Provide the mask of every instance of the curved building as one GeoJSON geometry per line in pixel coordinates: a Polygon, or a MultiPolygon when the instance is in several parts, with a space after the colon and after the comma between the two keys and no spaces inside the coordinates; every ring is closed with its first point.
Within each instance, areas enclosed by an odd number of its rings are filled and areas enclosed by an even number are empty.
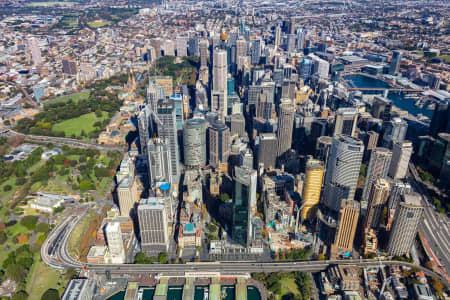
{"type": "Polygon", "coordinates": [[[191,167],[200,166],[202,167],[206,165],[206,121],[203,119],[197,118],[186,120],[183,129],[183,137],[184,157],[184,161],[185,165],[191,167]]]}

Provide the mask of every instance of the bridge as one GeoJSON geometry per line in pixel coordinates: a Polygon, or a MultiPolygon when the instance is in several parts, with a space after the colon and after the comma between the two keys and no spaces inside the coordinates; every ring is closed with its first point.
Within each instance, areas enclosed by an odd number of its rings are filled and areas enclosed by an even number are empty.
{"type": "Polygon", "coordinates": [[[371,88],[367,88],[349,87],[348,90],[351,91],[378,91],[383,92],[387,90],[387,91],[398,92],[422,92],[425,90],[421,89],[405,88],[397,87],[399,88],[379,88],[375,87],[371,88]]]}

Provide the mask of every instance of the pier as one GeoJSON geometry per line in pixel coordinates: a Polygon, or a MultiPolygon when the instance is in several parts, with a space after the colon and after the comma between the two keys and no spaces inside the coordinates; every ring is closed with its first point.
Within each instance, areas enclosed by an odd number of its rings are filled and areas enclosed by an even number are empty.
{"type": "Polygon", "coordinates": [[[194,278],[186,278],[186,282],[183,288],[183,292],[182,297],[183,300],[194,300],[195,292],[194,278]]]}
{"type": "Polygon", "coordinates": [[[165,277],[160,279],[160,283],[158,284],[157,284],[153,300],[165,300],[167,299],[168,283],[168,278],[165,277]]]}
{"type": "Polygon", "coordinates": [[[209,287],[209,299],[212,300],[220,300],[221,298],[221,291],[220,278],[218,277],[213,277],[211,281],[211,283],[209,287]]]}
{"type": "Polygon", "coordinates": [[[238,300],[246,300],[247,298],[247,290],[246,279],[238,276],[237,281],[235,288],[235,299],[238,300]]]}
{"type": "Polygon", "coordinates": [[[127,286],[126,293],[124,299],[125,300],[134,300],[137,298],[137,294],[138,288],[139,286],[137,282],[129,282],[127,286]]]}

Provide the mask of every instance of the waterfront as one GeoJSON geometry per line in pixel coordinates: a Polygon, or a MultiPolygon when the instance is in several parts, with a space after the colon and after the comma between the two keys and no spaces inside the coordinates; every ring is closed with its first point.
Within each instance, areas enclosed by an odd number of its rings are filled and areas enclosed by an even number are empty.
{"type": "MultiPolygon", "coordinates": [[[[183,286],[171,286],[168,290],[167,296],[167,300],[181,300],[182,296],[183,286]]],[[[223,297],[222,300],[235,300],[235,286],[225,285],[221,287],[223,297]]],[[[257,288],[248,285],[247,290],[247,300],[260,300],[261,298],[257,288]]],[[[196,286],[194,300],[203,300],[205,291],[209,286],[196,286]]],[[[149,288],[143,288],[143,296],[142,300],[149,300],[153,299],[153,295],[155,290],[154,286],[149,288]]],[[[123,300],[125,296],[125,291],[121,291],[108,299],[109,300],[123,300]]]]}
{"type": "MultiPolygon", "coordinates": [[[[430,118],[434,115],[432,110],[427,110],[425,105],[425,108],[420,108],[414,105],[414,100],[405,98],[405,94],[397,92],[389,92],[387,98],[391,99],[394,105],[400,109],[407,111],[412,115],[416,116],[419,114],[421,114],[430,118]]],[[[349,75],[344,77],[345,81],[351,86],[354,86],[360,88],[389,88],[393,86],[384,81],[366,76],[359,74],[354,75],[349,75]]],[[[372,92],[365,91],[362,93],[369,94],[374,93],[372,92]]],[[[376,93],[380,95],[380,92],[376,93]]]]}

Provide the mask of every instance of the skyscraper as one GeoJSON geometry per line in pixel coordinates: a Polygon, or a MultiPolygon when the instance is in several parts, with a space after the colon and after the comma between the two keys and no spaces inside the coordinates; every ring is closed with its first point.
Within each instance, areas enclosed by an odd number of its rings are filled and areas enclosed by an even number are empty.
{"type": "Polygon", "coordinates": [[[174,183],[178,183],[179,175],[180,174],[179,167],[179,151],[177,134],[176,119],[174,104],[169,100],[159,100],[157,107],[157,115],[162,124],[158,124],[158,136],[162,139],[166,141],[169,149],[170,158],[171,182],[174,183]]]}
{"type": "Polygon", "coordinates": [[[208,42],[206,39],[202,39],[199,43],[200,61],[200,67],[202,68],[206,68],[208,65],[208,60],[209,54],[208,47],[208,42]]]}
{"type": "Polygon", "coordinates": [[[401,200],[402,195],[406,194],[411,193],[411,185],[408,183],[401,180],[392,180],[390,184],[391,188],[388,201],[388,209],[392,209],[395,210],[398,206],[401,200]]]}
{"type": "Polygon", "coordinates": [[[369,192],[372,184],[379,178],[386,178],[388,173],[391,160],[392,156],[392,152],[386,148],[378,147],[373,150],[370,159],[366,174],[366,178],[363,191],[362,198],[363,200],[367,200],[369,196],[369,192]]]}
{"type": "Polygon", "coordinates": [[[412,142],[408,141],[394,141],[392,153],[392,157],[388,173],[389,177],[393,179],[402,179],[406,177],[408,169],[409,162],[413,151],[413,147],[412,142]]]}
{"type": "Polygon", "coordinates": [[[275,47],[279,47],[281,42],[281,27],[278,25],[275,30],[275,38],[274,43],[275,47]]]}
{"type": "Polygon", "coordinates": [[[235,62],[236,60],[236,71],[240,71],[243,66],[240,63],[240,62],[239,58],[247,56],[247,42],[245,39],[239,38],[236,42],[236,51],[235,56],[236,54],[235,62]]]}
{"type": "Polygon", "coordinates": [[[253,65],[257,65],[260,63],[261,53],[261,47],[262,49],[261,40],[259,39],[255,39],[252,41],[251,52],[251,62],[253,65]]]}
{"type": "Polygon", "coordinates": [[[233,201],[232,206],[232,236],[233,240],[242,246],[247,247],[249,246],[252,234],[252,228],[250,220],[252,213],[252,209],[256,209],[256,190],[257,178],[256,171],[247,168],[235,167],[235,175],[233,179],[233,193],[232,197],[233,201]]]}
{"type": "Polygon", "coordinates": [[[131,217],[134,213],[134,208],[135,204],[139,201],[137,186],[137,181],[133,173],[128,176],[124,177],[118,184],[117,191],[119,206],[121,215],[124,216],[131,217]]]}
{"type": "Polygon", "coordinates": [[[335,121],[334,135],[338,135],[342,134],[347,135],[354,137],[355,137],[355,132],[357,123],[357,119],[358,115],[356,109],[354,108],[339,108],[337,111],[335,121]]]}
{"type": "Polygon", "coordinates": [[[371,228],[375,229],[379,227],[383,210],[386,205],[389,196],[390,188],[389,182],[384,179],[380,178],[375,181],[371,186],[369,196],[369,201],[365,221],[365,228],[371,228]]]}
{"type": "Polygon", "coordinates": [[[325,178],[324,201],[326,206],[334,211],[338,211],[340,207],[340,203],[342,199],[354,199],[355,192],[359,175],[364,149],[363,143],[359,140],[346,135],[334,136],[328,162],[325,178]]]}
{"type": "Polygon", "coordinates": [[[296,35],[294,34],[288,34],[287,36],[287,40],[286,51],[289,53],[293,53],[295,51],[296,47],[296,35]]]}
{"type": "Polygon", "coordinates": [[[374,98],[372,106],[371,111],[372,116],[375,118],[381,119],[385,121],[389,121],[391,116],[392,102],[390,99],[376,95],[374,98]]]}
{"type": "Polygon", "coordinates": [[[167,252],[169,247],[169,238],[168,223],[167,210],[163,198],[158,198],[154,197],[147,199],[142,199],[138,207],[138,217],[142,251],[149,255],[155,255],[161,252],[167,252]]]}
{"type": "Polygon", "coordinates": [[[209,164],[215,167],[219,167],[220,165],[228,163],[229,152],[230,142],[230,133],[228,128],[223,121],[217,120],[211,124],[211,126],[209,129],[209,164]]]}
{"type": "Polygon", "coordinates": [[[299,29],[297,32],[297,51],[302,52],[303,52],[305,39],[306,33],[303,29],[299,29]]]}
{"type": "Polygon", "coordinates": [[[354,200],[347,199],[343,199],[339,210],[339,214],[337,226],[337,232],[335,242],[336,247],[340,250],[353,250],[353,243],[357,226],[359,215],[360,210],[360,206],[358,202],[354,200]]]}
{"type": "Polygon", "coordinates": [[[181,57],[186,56],[187,56],[187,49],[188,37],[186,36],[178,36],[176,39],[176,44],[177,56],[181,57]]]}
{"type": "Polygon", "coordinates": [[[224,50],[218,49],[214,49],[213,58],[213,90],[216,91],[225,91],[226,93],[227,85],[227,52],[224,50]]]}
{"type": "Polygon", "coordinates": [[[402,57],[403,53],[400,51],[394,51],[392,56],[390,64],[389,73],[391,75],[397,75],[397,74],[399,71],[402,57]]]}
{"type": "Polygon", "coordinates": [[[109,249],[109,253],[111,257],[111,262],[107,262],[110,263],[117,264],[121,264],[125,263],[125,253],[123,244],[122,233],[120,227],[120,222],[112,222],[106,224],[105,231],[107,243],[109,249]]]}
{"type": "Polygon", "coordinates": [[[447,101],[437,102],[436,104],[430,126],[430,135],[436,138],[438,134],[438,133],[446,131],[447,126],[449,123],[449,114],[450,116],[449,102],[447,101]]]}
{"type": "Polygon", "coordinates": [[[407,131],[408,125],[408,124],[405,120],[396,117],[389,121],[383,122],[383,141],[382,146],[388,148],[392,148],[392,145],[395,140],[397,140],[401,141],[405,139],[407,131]]]}
{"type": "Polygon", "coordinates": [[[34,67],[35,66],[39,65],[42,63],[42,59],[41,52],[39,45],[35,37],[28,39],[28,45],[29,51],[31,54],[32,59],[34,67]]]}
{"type": "Polygon", "coordinates": [[[223,120],[228,114],[228,97],[225,91],[218,91],[215,90],[211,91],[211,109],[219,113],[221,119],[223,120]]]}
{"type": "Polygon", "coordinates": [[[205,166],[206,162],[206,121],[203,119],[197,118],[186,120],[183,129],[183,135],[184,157],[184,162],[186,166],[193,167],[201,167],[205,166]]]}
{"type": "Polygon", "coordinates": [[[422,218],[423,211],[423,207],[421,203],[421,196],[418,194],[406,194],[402,196],[402,202],[400,203],[395,215],[389,239],[387,250],[389,255],[393,256],[398,255],[403,255],[409,252],[412,246],[416,236],[419,224],[422,218]]]}
{"type": "Polygon", "coordinates": [[[290,99],[282,99],[279,108],[278,131],[277,130],[278,148],[278,152],[277,156],[279,157],[283,155],[287,151],[291,148],[292,142],[293,125],[295,112],[295,107],[290,99]]]}
{"type": "Polygon", "coordinates": [[[148,163],[149,179],[150,185],[153,189],[158,182],[170,182],[172,171],[171,173],[170,153],[167,141],[160,139],[150,139],[148,143],[148,163]]]}
{"type": "Polygon", "coordinates": [[[324,172],[324,166],[322,161],[311,158],[310,157],[306,163],[306,178],[305,183],[303,187],[303,191],[302,195],[303,199],[303,208],[301,212],[302,219],[310,219],[314,217],[315,213],[315,207],[319,204],[323,178],[324,172]]]}
{"type": "Polygon", "coordinates": [[[276,165],[276,157],[278,145],[278,142],[275,134],[271,133],[262,133],[260,135],[258,151],[258,166],[263,163],[264,169],[274,169],[276,165]]]}
{"type": "Polygon", "coordinates": [[[151,133],[151,123],[152,121],[151,116],[151,112],[149,106],[146,106],[139,112],[138,117],[139,141],[140,142],[141,154],[147,157],[148,155],[147,148],[151,133]]]}

